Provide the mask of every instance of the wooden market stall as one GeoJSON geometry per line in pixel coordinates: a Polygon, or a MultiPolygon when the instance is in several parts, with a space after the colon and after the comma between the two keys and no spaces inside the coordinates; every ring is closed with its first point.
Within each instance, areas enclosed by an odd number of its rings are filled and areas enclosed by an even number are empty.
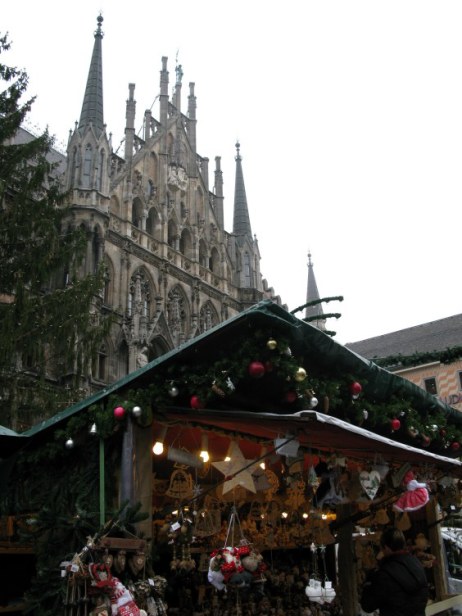
{"type": "Polygon", "coordinates": [[[170,352],[90,398],[66,409],[24,434],[27,445],[18,453],[18,463],[10,474],[11,503],[21,504],[18,481],[24,494],[29,488],[40,508],[51,507],[44,493],[41,502],[33,485],[45,485],[50,468],[56,485],[65,484],[66,508],[82,511],[84,494],[100,524],[92,539],[72,556],[62,554],[64,577],[69,587],[63,615],[81,616],[95,609],[95,589],[108,584],[104,576],[125,582],[148,613],[161,613],[168,605],[168,615],[280,614],[301,616],[319,613],[358,615],[358,593],[366,571],[375,566],[380,534],[387,525],[398,525],[406,534],[410,547],[426,564],[433,602],[448,596],[445,559],[439,526],[452,510],[460,508],[459,480],[462,470],[458,455],[462,440],[462,415],[426,392],[353,353],[322,332],[270,302],[263,302],[170,352]],[[427,497],[414,512],[395,508],[406,493],[405,476],[412,471],[427,497]],[[133,525],[121,523],[126,502],[147,514],[133,525]],[[114,569],[121,551],[127,560],[122,571],[114,569]],[[25,463],[32,471],[31,479],[20,474],[25,463]],[[141,550],[137,538],[147,542],[141,550]]]}

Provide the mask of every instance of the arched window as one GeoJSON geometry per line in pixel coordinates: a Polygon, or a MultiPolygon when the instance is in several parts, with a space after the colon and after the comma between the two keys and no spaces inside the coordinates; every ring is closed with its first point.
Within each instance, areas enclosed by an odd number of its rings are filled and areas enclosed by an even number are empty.
{"type": "Polygon", "coordinates": [[[244,252],[244,273],[245,287],[249,288],[252,286],[251,263],[250,256],[248,252],[244,252]]]}
{"type": "Polygon", "coordinates": [[[208,267],[209,263],[208,264],[207,248],[205,242],[201,239],[199,243],[199,261],[200,265],[204,267],[208,267]]]}
{"type": "Polygon", "coordinates": [[[92,163],[93,153],[91,145],[88,143],[85,149],[83,165],[82,180],[82,188],[91,188],[91,177],[92,163]]]}
{"type": "Polygon", "coordinates": [[[93,364],[92,371],[93,379],[104,382],[107,381],[107,369],[108,365],[107,356],[107,346],[103,343],[98,350],[95,358],[93,364]]]}
{"type": "Polygon", "coordinates": [[[103,179],[104,175],[103,173],[105,161],[105,153],[103,149],[101,149],[99,155],[99,163],[97,181],[97,190],[102,191],[103,187],[103,179]]]}
{"type": "Polygon", "coordinates": [[[150,234],[150,235],[159,239],[160,229],[160,219],[157,211],[155,207],[152,207],[149,211],[148,216],[146,222],[146,232],[150,234]]]}
{"type": "Polygon", "coordinates": [[[179,248],[181,253],[187,257],[191,257],[192,248],[192,244],[191,235],[188,229],[183,229],[180,239],[180,244],[179,248]]]}
{"type": "Polygon", "coordinates": [[[133,202],[132,207],[132,223],[135,227],[140,228],[142,227],[142,219],[143,205],[140,199],[136,198],[133,202]]]}
{"type": "Polygon", "coordinates": [[[216,274],[219,274],[220,270],[220,258],[218,250],[214,247],[213,247],[211,252],[210,263],[210,270],[216,274]]]}
{"type": "Polygon", "coordinates": [[[176,249],[177,232],[177,228],[176,225],[173,220],[170,220],[168,224],[168,245],[172,248],[176,249]]]}

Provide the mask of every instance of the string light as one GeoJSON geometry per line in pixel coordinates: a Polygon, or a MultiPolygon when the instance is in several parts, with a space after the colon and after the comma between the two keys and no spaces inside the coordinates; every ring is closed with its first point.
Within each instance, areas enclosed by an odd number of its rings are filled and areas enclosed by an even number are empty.
{"type": "Polygon", "coordinates": [[[163,453],[164,449],[164,441],[167,431],[167,426],[163,426],[160,432],[154,445],[152,450],[155,455],[160,455],[163,453]]]}

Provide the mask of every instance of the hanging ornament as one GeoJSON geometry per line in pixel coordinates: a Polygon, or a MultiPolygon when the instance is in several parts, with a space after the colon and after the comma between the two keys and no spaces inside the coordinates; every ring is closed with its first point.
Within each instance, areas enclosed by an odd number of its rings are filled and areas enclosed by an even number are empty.
{"type": "Polygon", "coordinates": [[[292,403],[296,401],[298,397],[297,392],[292,390],[285,393],[285,401],[289,403],[292,403]]]}
{"type": "Polygon", "coordinates": [[[296,371],[294,377],[297,382],[301,382],[306,379],[307,375],[306,371],[303,367],[299,367],[296,371]]]}
{"type": "Polygon", "coordinates": [[[397,431],[400,429],[401,425],[401,423],[399,419],[395,418],[393,418],[390,423],[392,431],[397,431]]]}
{"type": "Polygon", "coordinates": [[[430,437],[424,434],[423,433],[421,437],[422,439],[422,445],[423,447],[427,447],[430,445],[431,441],[430,437]]]}
{"type": "Polygon", "coordinates": [[[72,438],[70,436],[66,441],[65,443],[65,447],[68,449],[72,449],[74,446],[74,442],[72,438]]]}
{"type": "Polygon", "coordinates": [[[275,339],[271,338],[267,341],[266,345],[269,350],[275,350],[277,347],[277,342],[275,339]]]}
{"type": "Polygon", "coordinates": [[[350,384],[350,392],[352,395],[353,396],[359,396],[362,390],[362,387],[360,383],[356,381],[350,384]]]}
{"type": "Polygon", "coordinates": [[[310,400],[309,403],[309,405],[311,409],[315,408],[318,404],[318,400],[317,398],[313,396],[310,400]]]}
{"type": "Polygon", "coordinates": [[[412,438],[416,438],[419,434],[419,432],[415,427],[411,426],[408,429],[408,433],[412,438]]]}
{"type": "Polygon", "coordinates": [[[140,406],[134,406],[132,410],[132,412],[133,416],[137,418],[141,416],[142,412],[142,410],[140,406]]]}
{"type": "Polygon", "coordinates": [[[89,433],[91,435],[97,435],[98,433],[97,427],[96,423],[93,423],[90,428],[89,433]]]}
{"type": "Polygon", "coordinates": [[[451,449],[454,451],[459,451],[460,447],[460,443],[456,441],[453,441],[451,445],[451,449]]]}
{"type": "Polygon", "coordinates": [[[251,377],[256,378],[261,378],[265,373],[265,367],[263,363],[259,361],[254,361],[249,364],[248,368],[248,372],[251,377]]]}
{"type": "Polygon", "coordinates": [[[198,410],[204,408],[204,405],[201,399],[196,395],[192,395],[190,399],[190,404],[191,408],[198,410]]]}
{"type": "Polygon", "coordinates": [[[367,420],[369,415],[368,410],[364,409],[363,408],[362,414],[363,412],[363,417],[366,421],[367,420]]]}
{"type": "Polygon", "coordinates": [[[173,384],[171,384],[168,391],[168,394],[173,398],[178,396],[179,392],[178,388],[173,384]]]}
{"type": "Polygon", "coordinates": [[[124,418],[125,416],[126,411],[124,407],[122,406],[117,406],[119,407],[115,407],[113,412],[114,416],[117,420],[120,420],[124,418]]]}

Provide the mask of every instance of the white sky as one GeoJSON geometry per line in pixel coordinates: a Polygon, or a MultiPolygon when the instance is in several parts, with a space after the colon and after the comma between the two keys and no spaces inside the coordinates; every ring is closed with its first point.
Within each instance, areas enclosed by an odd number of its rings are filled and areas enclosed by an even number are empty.
{"type": "Polygon", "coordinates": [[[61,0],[3,2],[1,33],[8,32],[13,48],[0,61],[26,69],[30,79],[28,94],[38,96],[30,119],[40,130],[47,126],[62,144],[79,118],[99,11],[104,15],[103,59],[105,120],[116,149],[123,136],[128,83],[136,83],[137,129],[141,127],[144,110],[151,107],[158,92],[162,56],[169,56],[170,94],[175,82],[175,56],[184,69],[182,111],[187,111],[188,82],[194,82],[197,101],[197,141],[199,155],[210,157],[212,178],[215,156],[221,156],[225,191],[225,227],[231,232],[236,140],[240,141],[252,230],[259,240],[262,274],[291,310],[304,303],[306,295],[308,249],[311,253],[320,296],[344,295],[344,302],[326,304],[323,310],[343,313],[341,319],[327,322],[343,344],[461,313],[460,268],[462,177],[462,3],[458,0],[284,0],[178,0],[170,2],[83,0],[73,3],[61,0]]]}

